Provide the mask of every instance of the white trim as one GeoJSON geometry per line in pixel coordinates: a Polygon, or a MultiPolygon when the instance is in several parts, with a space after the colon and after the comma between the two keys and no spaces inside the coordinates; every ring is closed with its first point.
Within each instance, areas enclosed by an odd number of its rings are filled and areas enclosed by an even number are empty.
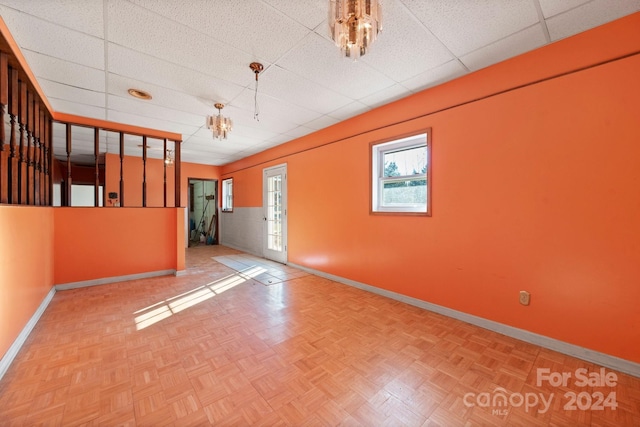
{"type": "Polygon", "coordinates": [[[222,179],[222,212],[233,212],[233,177],[228,178],[222,179]]]}
{"type": "Polygon", "coordinates": [[[149,278],[160,276],[173,275],[177,276],[183,274],[177,272],[174,268],[169,270],[164,270],[142,273],[97,279],[59,284],[55,284],[55,290],[60,291],[67,290],[86,287],[120,282],[125,281],[149,278]]]}
{"type": "Polygon", "coordinates": [[[263,222],[262,231],[262,247],[263,257],[280,263],[286,264],[288,257],[288,182],[287,177],[288,167],[286,162],[278,165],[273,166],[263,169],[262,194],[263,192],[262,213],[263,222]],[[269,249],[268,244],[268,200],[268,181],[271,176],[278,176],[279,174],[282,178],[281,185],[281,207],[282,211],[281,218],[281,228],[282,250],[280,251],[269,249]]]}
{"type": "MultiPolygon", "coordinates": [[[[384,204],[383,199],[383,190],[385,182],[423,180],[427,181],[427,173],[411,175],[388,177],[384,177],[385,164],[384,159],[385,154],[411,149],[424,147],[428,151],[428,146],[432,143],[428,139],[428,133],[426,132],[400,139],[372,145],[372,165],[371,206],[372,212],[390,213],[407,212],[427,213],[427,203],[421,204],[404,203],[388,204],[384,204]]],[[[427,159],[428,166],[431,159],[427,159]]],[[[427,192],[428,188],[429,183],[427,183],[427,192]]]]}
{"type": "Polygon", "coordinates": [[[26,341],[31,332],[48,306],[56,292],[55,287],[52,287],[39,306],[22,330],[18,336],[9,348],[0,361],[0,381],[7,371],[23,345],[26,341]]]}
{"type": "Polygon", "coordinates": [[[174,270],[174,273],[173,273],[175,277],[179,277],[184,276],[188,273],[187,272],[186,270],[174,270]]]}
{"type": "Polygon", "coordinates": [[[465,322],[523,341],[533,344],[609,368],[640,378],[640,364],[562,341],[470,314],[383,289],[295,264],[289,263],[288,265],[334,281],[383,296],[414,306],[465,322]]]}
{"type": "Polygon", "coordinates": [[[263,254],[256,251],[245,248],[240,247],[240,246],[224,242],[221,242],[220,245],[252,255],[262,258],[266,259],[263,254]]]}

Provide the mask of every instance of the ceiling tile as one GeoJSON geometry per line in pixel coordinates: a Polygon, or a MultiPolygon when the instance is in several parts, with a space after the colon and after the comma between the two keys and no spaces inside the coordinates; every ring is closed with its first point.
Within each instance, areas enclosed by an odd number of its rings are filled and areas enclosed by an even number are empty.
{"type": "Polygon", "coordinates": [[[574,8],[592,0],[538,0],[545,18],[549,18],[558,14],[574,8]]]}
{"type": "Polygon", "coordinates": [[[38,53],[27,50],[23,50],[22,52],[37,79],[45,79],[67,85],[99,92],[104,92],[105,88],[105,72],[99,70],[38,53]]]}
{"type": "Polygon", "coordinates": [[[223,115],[232,119],[234,124],[234,128],[241,128],[246,126],[258,128],[270,131],[278,134],[286,132],[297,127],[299,125],[287,120],[269,120],[267,115],[263,115],[261,109],[257,121],[254,115],[254,111],[237,108],[232,105],[228,105],[223,111],[223,115]]]}
{"type": "Polygon", "coordinates": [[[310,110],[325,114],[343,106],[351,102],[351,99],[332,90],[324,87],[308,80],[290,71],[284,69],[278,66],[271,66],[260,79],[258,96],[262,92],[283,100],[292,104],[301,106],[310,110]]]}
{"type": "Polygon", "coordinates": [[[107,120],[130,125],[143,127],[182,134],[183,136],[190,135],[198,129],[196,126],[192,126],[168,122],[160,119],[141,116],[137,114],[120,112],[121,111],[108,110],[107,120]]]}
{"type": "Polygon", "coordinates": [[[105,97],[104,92],[92,91],[52,81],[41,77],[38,81],[43,90],[47,95],[48,98],[54,98],[105,108],[105,97]]]}
{"type": "Polygon", "coordinates": [[[595,0],[551,18],[547,20],[547,25],[552,40],[555,41],[586,30],[640,10],[640,0],[611,1],[609,0],[595,0]]]}
{"type": "Polygon", "coordinates": [[[279,66],[285,69],[350,98],[355,99],[362,98],[392,85],[395,82],[363,61],[353,61],[341,56],[340,52],[332,42],[314,33],[310,33],[302,43],[288,53],[278,62],[279,66]]]}
{"type": "Polygon", "coordinates": [[[402,82],[402,85],[414,92],[418,92],[427,88],[464,75],[469,71],[465,67],[459,60],[452,60],[452,61],[430,70],[428,70],[414,77],[402,82]]]}
{"type": "Polygon", "coordinates": [[[430,69],[450,61],[453,57],[446,47],[412,15],[400,0],[387,0],[384,5],[383,12],[383,28],[369,51],[361,60],[397,82],[413,77],[426,69],[430,69]]]}
{"type": "Polygon", "coordinates": [[[311,121],[304,124],[305,126],[315,130],[319,130],[323,128],[328,127],[339,122],[340,120],[334,118],[327,115],[323,115],[314,120],[311,121]]]}
{"type": "MultiPolygon", "coordinates": [[[[44,1],[28,0],[0,0],[0,3],[9,7],[43,19],[49,22],[74,30],[98,37],[103,37],[103,0],[48,0],[44,1]]],[[[5,8],[0,9],[3,19],[5,14],[5,8]]]]}
{"type": "Polygon", "coordinates": [[[396,84],[359,100],[362,103],[366,105],[371,108],[379,107],[384,104],[389,103],[407,96],[407,88],[399,84],[396,84]]]}
{"type": "Polygon", "coordinates": [[[298,126],[298,127],[285,133],[285,135],[291,139],[298,138],[314,132],[315,130],[312,129],[304,126],[298,126]]]}
{"type": "Polygon", "coordinates": [[[0,12],[12,35],[19,41],[19,45],[22,50],[28,50],[36,52],[45,52],[49,56],[94,68],[104,70],[104,43],[101,39],[63,27],[15,10],[0,6],[0,12]],[[39,31],[32,31],[35,27],[39,31]],[[47,37],[42,37],[43,32],[47,37]]]}
{"type": "MultiPolygon", "coordinates": [[[[273,121],[282,120],[300,125],[319,117],[321,114],[296,105],[291,104],[285,101],[266,94],[259,93],[257,98],[259,110],[260,121],[273,121]]],[[[233,106],[253,113],[255,104],[255,93],[253,88],[248,88],[243,91],[241,95],[235,98],[232,103],[233,106]]]]}
{"type": "MultiPolygon", "coordinates": [[[[219,101],[226,103],[241,93],[244,87],[192,70],[183,67],[177,64],[170,63],[160,59],[133,51],[114,44],[109,44],[109,68],[111,73],[132,79],[137,79],[143,77],[145,82],[149,82],[153,85],[185,93],[196,97],[207,106],[219,101]]],[[[145,90],[144,86],[138,88],[145,90]]],[[[247,73],[252,72],[247,69],[247,73]]]]}
{"type": "Polygon", "coordinates": [[[539,47],[546,43],[545,35],[540,24],[538,24],[512,35],[465,55],[460,58],[464,65],[471,70],[477,70],[539,47]]]}
{"type": "MultiPolygon", "coordinates": [[[[261,123],[253,121],[254,123],[247,124],[240,126],[236,126],[235,121],[232,132],[229,134],[229,138],[233,140],[238,140],[245,141],[250,140],[255,144],[259,142],[264,141],[278,134],[278,133],[264,129],[259,127],[261,123]]],[[[202,144],[207,144],[213,140],[212,132],[204,126],[195,132],[187,139],[189,143],[202,144]]]]}
{"type": "Polygon", "coordinates": [[[451,52],[458,56],[468,53],[498,40],[532,25],[539,21],[538,13],[532,0],[496,0],[486,1],[451,0],[443,1],[401,0],[451,52]]]}
{"type": "MultiPolygon", "coordinates": [[[[213,2],[206,0],[191,0],[191,7],[184,7],[184,2],[148,0],[130,0],[138,5],[207,35],[216,40],[250,54],[256,59],[260,58],[272,63],[299,42],[309,30],[297,21],[278,11],[271,6],[259,1],[223,1],[213,2]]],[[[211,51],[217,52],[213,45],[211,51]]]]}
{"type": "Polygon", "coordinates": [[[255,59],[254,55],[231,47],[209,37],[196,30],[176,22],[145,9],[124,1],[110,1],[108,9],[108,33],[109,41],[166,61],[193,70],[231,82],[245,86],[252,82],[253,77],[247,65],[255,59]],[[241,74],[236,71],[241,68],[247,68],[247,74],[241,74]]]}
{"type": "Polygon", "coordinates": [[[105,120],[106,118],[106,110],[103,108],[55,98],[52,97],[48,99],[55,111],[61,111],[70,114],[105,120]]]}
{"type": "Polygon", "coordinates": [[[137,99],[130,97],[126,98],[112,95],[108,95],[108,106],[110,113],[116,111],[123,113],[129,113],[161,120],[166,123],[166,128],[176,125],[186,125],[196,127],[204,126],[205,120],[203,116],[180,111],[153,104],[149,101],[137,99]]]}
{"type": "Polygon", "coordinates": [[[126,91],[130,88],[143,88],[152,95],[151,104],[199,115],[204,117],[213,111],[213,100],[202,99],[187,93],[150,84],[136,79],[113,74],[108,74],[108,93],[114,95],[126,98],[130,96],[126,91]]]}
{"type": "Polygon", "coordinates": [[[343,120],[363,113],[370,110],[371,108],[364,104],[358,101],[355,101],[345,106],[335,110],[328,115],[343,120]]]}
{"type": "Polygon", "coordinates": [[[294,20],[300,23],[309,29],[314,29],[324,21],[328,14],[328,0],[306,0],[302,1],[280,0],[262,0],[289,17],[294,20]]]}

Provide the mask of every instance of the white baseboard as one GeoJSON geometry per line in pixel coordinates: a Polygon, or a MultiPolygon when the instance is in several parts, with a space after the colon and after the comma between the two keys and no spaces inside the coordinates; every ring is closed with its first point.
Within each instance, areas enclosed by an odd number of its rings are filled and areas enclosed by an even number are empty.
{"type": "Polygon", "coordinates": [[[36,311],[29,320],[13,343],[9,348],[0,361],[0,381],[27,339],[29,335],[48,306],[56,292],[55,287],[52,287],[41,303],[36,311]]]}
{"type": "Polygon", "coordinates": [[[247,248],[240,247],[235,245],[223,242],[220,242],[220,245],[223,246],[240,251],[247,254],[253,255],[262,258],[265,256],[261,253],[258,253],[247,248]]]}
{"type": "Polygon", "coordinates": [[[66,290],[99,285],[146,278],[169,275],[181,276],[186,274],[186,270],[162,270],[158,271],[120,276],[55,285],[51,289],[34,314],[27,323],[0,361],[0,381],[18,353],[31,332],[49,304],[56,292],[66,290]]]}
{"type": "Polygon", "coordinates": [[[397,293],[320,271],[295,264],[287,263],[291,266],[334,281],[396,300],[414,306],[453,318],[508,336],[571,356],[622,372],[640,378],[640,364],[555,339],[473,315],[397,293]]]}
{"type": "Polygon", "coordinates": [[[173,275],[180,275],[174,268],[169,270],[163,270],[127,275],[82,281],[66,283],[64,284],[56,284],[54,288],[58,291],[94,286],[119,282],[133,280],[142,279],[160,276],[173,275]]]}

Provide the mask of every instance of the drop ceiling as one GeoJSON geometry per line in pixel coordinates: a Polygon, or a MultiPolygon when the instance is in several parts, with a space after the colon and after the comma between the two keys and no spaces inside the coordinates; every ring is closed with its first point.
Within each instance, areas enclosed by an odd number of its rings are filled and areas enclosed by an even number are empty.
{"type": "MultiPolygon", "coordinates": [[[[357,62],[343,58],[329,37],[327,21],[328,0],[0,0],[0,13],[55,111],[183,134],[182,160],[219,166],[297,138],[404,97],[640,10],[640,0],[383,0],[383,30],[369,52],[357,62]],[[214,140],[205,125],[205,116],[217,113],[212,104],[225,103],[223,114],[234,120],[234,129],[227,140],[214,140]],[[248,65],[256,60],[266,67],[259,77],[258,94],[259,120],[254,119],[255,77],[248,65]],[[126,93],[132,87],[152,93],[151,101],[137,100],[126,93]]],[[[93,132],[74,127],[74,154],[79,162],[93,158],[93,132]]],[[[103,132],[100,143],[101,152],[118,153],[118,136],[103,132]]],[[[54,148],[57,156],[65,156],[63,130],[58,124],[54,128],[54,148]]],[[[141,156],[138,137],[129,137],[126,144],[126,154],[141,156]]],[[[150,141],[150,157],[162,157],[162,141],[150,141]]]]}

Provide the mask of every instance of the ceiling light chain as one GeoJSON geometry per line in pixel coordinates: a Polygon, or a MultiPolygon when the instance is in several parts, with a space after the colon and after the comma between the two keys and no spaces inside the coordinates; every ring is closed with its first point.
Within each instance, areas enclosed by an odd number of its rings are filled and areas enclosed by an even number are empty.
{"type": "Polygon", "coordinates": [[[213,104],[218,111],[218,116],[207,116],[206,125],[207,123],[207,128],[211,130],[213,135],[213,138],[217,138],[218,140],[227,139],[228,133],[232,131],[232,121],[230,118],[222,116],[221,111],[224,107],[224,104],[220,103],[213,104]]]}
{"type": "Polygon", "coordinates": [[[370,46],[375,40],[378,33],[381,29],[382,15],[381,7],[378,0],[329,0],[329,17],[328,21],[330,29],[331,36],[335,43],[341,50],[345,57],[356,59],[366,54],[370,46]]]}
{"type": "Polygon", "coordinates": [[[257,97],[258,91],[258,80],[259,82],[258,75],[264,68],[262,64],[257,62],[252,62],[250,65],[251,70],[255,73],[255,80],[254,103],[254,119],[259,122],[259,109],[257,97]]]}
{"type": "Polygon", "coordinates": [[[258,84],[257,73],[256,76],[255,88],[254,97],[254,119],[257,121],[259,121],[259,108],[257,98],[258,88],[258,84]]]}

